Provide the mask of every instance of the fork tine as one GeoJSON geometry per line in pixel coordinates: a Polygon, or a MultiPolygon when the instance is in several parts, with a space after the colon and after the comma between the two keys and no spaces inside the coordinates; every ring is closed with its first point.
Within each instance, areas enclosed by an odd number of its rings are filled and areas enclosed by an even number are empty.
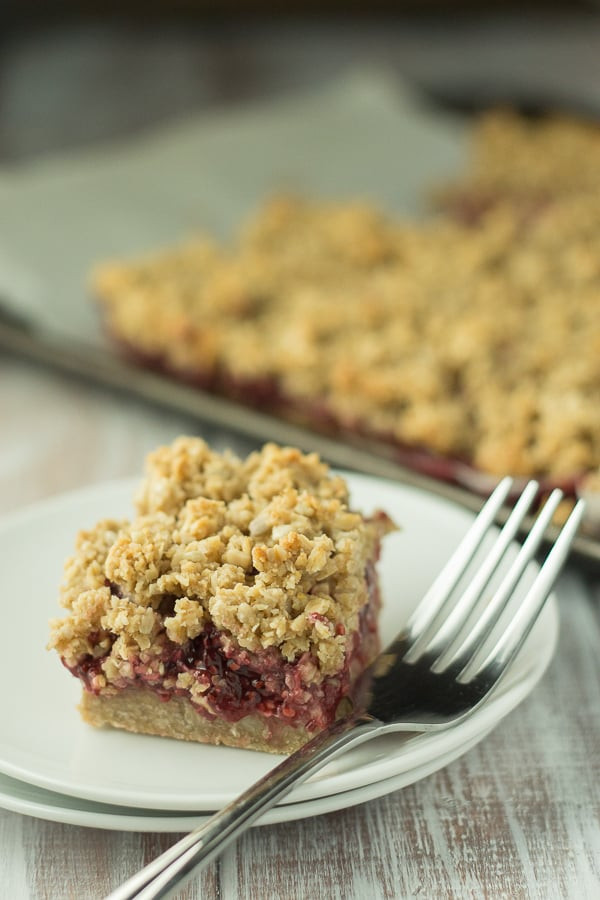
{"type": "Polygon", "coordinates": [[[409,619],[402,637],[411,643],[424,633],[436,617],[451,594],[493,523],[498,512],[507,498],[513,482],[510,477],[505,477],[497,486],[484,505],[464,537],[453,554],[432,584],[409,619]]]}
{"type": "Polygon", "coordinates": [[[513,595],[514,591],[524,572],[540,546],[547,528],[563,496],[562,491],[555,489],[545,503],[525,541],[494,594],[472,628],[459,634],[444,651],[436,663],[435,670],[440,671],[451,659],[454,670],[459,671],[468,666],[471,672],[471,663],[505,610],[513,595]]]}
{"type": "Polygon", "coordinates": [[[510,665],[527,638],[540,615],[566,560],[572,543],[585,512],[585,501],[579,500],[563,527],[536,578],[520,606],[514,618],[493,647],[480,670],[481,674],[492,676],[498,679],[510,665]]]}
{"type": "MultiPolygon", "coordinates": [[[[530,481],[526,486],[505,524],[498,534],[494,544],[455,605],[441,624],[437,625],[437,620],[433,622],[432,628],[419,638],[417,650],[426,649],[430,658],[440,657],[440,661],[447,657],[446,648],[453,646],[457,649],[460,645],[460,636],[469,626],[470,618],[475,611],[484,591],[512,543],[539,490],[537,481],[530,481]]],[[[438,668],[434,664],[433,671],[438,668]]]]}

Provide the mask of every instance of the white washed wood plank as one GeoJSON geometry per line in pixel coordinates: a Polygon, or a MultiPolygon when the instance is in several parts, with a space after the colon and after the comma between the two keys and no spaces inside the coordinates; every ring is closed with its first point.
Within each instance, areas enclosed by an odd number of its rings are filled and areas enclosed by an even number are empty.
{"type": "Polygon", "coordinates": [[[175,413],[138,402],[121,395],[30,366],[23,362],[0,356],[0,422],[2,426],[0,445],[0,514],[46,496],[105,480],[140,474],[145,455],[161,443],[168,443],[181,433],[200,434],[218,448],[229,446],[241,453],[253,447],[252,442],[226,435],[175,413]]]}
{"type": "MultiPolygon", "coordinates": [[[[27,868],[31,889],[31,897],[40,900],[97,900],[104,896],[171,845],[178,836],[113,832],[45,822],[27,817],[15,817],[22,818],[27,868]]],[[[218,866],[214,864],[177,894],[180,900],[218,900],[218,866]]]]}
{"type": "Polygon", "coordinates": [[[0,810],[0,888],[2,892],[2,896],[16,900],[28,900],[32,896],[29,887],[27,859],[23,839],[23,831],[24,817],[4,810],[0,810]]]}

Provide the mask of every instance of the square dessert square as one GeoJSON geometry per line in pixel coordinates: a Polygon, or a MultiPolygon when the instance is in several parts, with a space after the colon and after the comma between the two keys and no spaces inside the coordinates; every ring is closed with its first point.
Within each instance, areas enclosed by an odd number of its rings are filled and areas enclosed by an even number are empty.
{"type": "Polygon", "coordinates": [[[292,752],[333,721],[341,701],[350,694],[354,682],[379,651],[377,622],[380,600],[375,568],[382,536],[394,526],[383,512],[367,518],[349,508],[347,484],[314,455],[269,444],[243,461],[229,453],[217,454],[199,438],[180,438],[148,456],[146,476],[136,496],[137,516],[129,521],[105,520],[78,535],[75,555],[66,564],[61,599],[68,615],[52,622],[51,643],[66,667],[83,682],[81,713],[86,722],[181,739],[278,752],[292,752]]]}

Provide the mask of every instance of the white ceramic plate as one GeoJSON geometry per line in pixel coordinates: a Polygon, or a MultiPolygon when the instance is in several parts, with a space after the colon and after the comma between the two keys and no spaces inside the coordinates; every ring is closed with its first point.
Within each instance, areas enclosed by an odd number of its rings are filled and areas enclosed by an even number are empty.
{"type": "MultiPolygon", "coordinates": [[[[100,803],[49,791],[31,784],[0,774],[0,807],[19,813],[60,823],[112,830],[150,832],[179,832],[190,831],[207,821],[210,813],[196,814],[166,810],[140,809],[100,803]]],[[[258,826],[298,820],[344,809],[387,795],[427,776],[450,763],[480,741],[482,736],[478,734],[473,740],[452,754],[434,759],[423,765],[389,778],[351,790],[301,802],[286,803],[267,811],[254,825],[258,826]]]]}
{"type": "MultiPolygon", "coordinates": [[[[76,531],[106,516],[129,516],[134,482],[128,481],[95,486],[36,505],[5,520],[0,529],[3,562],[0,575],[0,600],[4,630],[3,653],[0,657],[0,706],[3,725],[0,737],[0,773],[63,794],[109,804],[155,810],[203,812],[221,808],[274,766],[279,757],[253,752],[181,742],[111,730],[96,730],[83,723],[75,709],[80,693],[78,682],[61,666],[56,655],[45,650],[48,617],[62,614],[55,601],[64,559],[71,553],[76,531]]],[[[546,609],[505,682],[489,702],[466,722],[446,732],[432,733],[407,742],[401,735],[388,735],[348,752],[291,793],[285,802],[296,804],[354,790],[390,778],[414,780],[413,775],[429,766],[437,769],[483,736],[531,691],[552,657],[558,633],[557,609],[554,600],[546,609]]],[[[367,512],[376,507],[385,508],[403,528],[386,539],[380,567],[384,600],[381,629],[385,641],[396,634],[473,519],[471,513],[416,489],[365,476],[350,475],[353,504],[367,512]]]]}

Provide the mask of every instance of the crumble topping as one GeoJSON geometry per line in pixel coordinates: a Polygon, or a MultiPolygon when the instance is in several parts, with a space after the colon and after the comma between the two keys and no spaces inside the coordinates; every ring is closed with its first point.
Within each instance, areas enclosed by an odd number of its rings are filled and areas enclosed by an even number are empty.
{"type": "Polygon", "coordinates": [[[161,653],[166,639],[181,645],[198,636],[208,624],[215,627],[242,648],[255,652],[277,647],[288,662],[310,652],[319,663],[307,665],[315,680],[342,668],[348,640],[357,629],[359,614],[369,598],[365,570],[375,553],[378,539],[393,526],[385,516],[368,520],[348,508],[348,489],[342,477],[332,475],[316,455],[270,444],[242,461],[230,453],[216,454],[199,438],[183,437],[149,455],[145,478],[136,496],[137,517],[130,521],[105,520],[78,535],[75,556],[67,562],[60,601],[70,611],[66,618],[52,622],[51,644],[70,667],[86,656],[105,657],[95,687],[102,688],[130,675],[131,659],[142,656],[146,664],[161,653]]]}
{"type": "Polygon", "coordinates": [[[593,195],[581,192],[566,196],[526,222],[510,203],[498,203],[475,229],[448,218],[424,223],[392,222],[367,207],[279,198],[266,205],[233,248],[217,248],[204,239],[136,264],[108,264],[97,271],[94,283],[113,335],[182,375],[204,373],[219,380],[223,373],[235,384],[273,384],[286,402],[280,409],[323,410],[341,427],[462,459],[489,473],[567,478],[600,465],[600,264],[596,246],[600,225],[600,206],[593,195]]]}
{"type": "Polygon", "coordinates": [[[476,212],[485,211],[487,205],[500,198],[527,205],[534,211],[537,203],[564,197],[600,192],[600,175],[598,167],[598,157],[600,153],[600,129],[597,122],[580,120],[563,115],[529,119],[508,110],[494,110],[482,116],[474,132],[471,158],[467,174],[453,184],[438,192],[438,199],[445,205],[462,204],[476,212]]]}

